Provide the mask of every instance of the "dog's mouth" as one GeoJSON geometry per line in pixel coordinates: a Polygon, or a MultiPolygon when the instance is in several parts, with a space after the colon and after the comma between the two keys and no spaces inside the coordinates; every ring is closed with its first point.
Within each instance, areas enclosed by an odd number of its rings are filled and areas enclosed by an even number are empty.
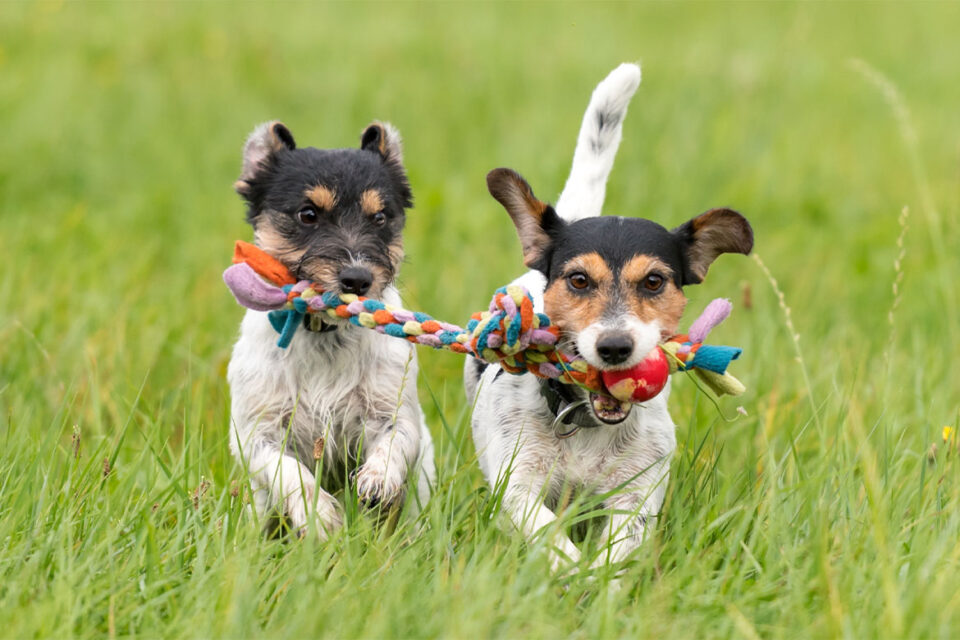
{"type": "MultiPolygon", "coordinates": [[[[633,407],[632,403],[618,400],[610,395],[608,391],[604,388],[602,393],[589,392],[588,397],[589,406],[597,420],[608,425],[614,425],[624,421],[629,415],[633,407]]],[[[574,340],[563,346],[563,351],[574,357],[581,356],[574,340]]]]}
{"type": "Polygon", "coordinates": [[[618,400],[609,396],[591,392],[589,395],[590,406],[596,418],[605,424],[611,425],[620,423],[628,417],[633,407],[631,403],[618,400]]]}

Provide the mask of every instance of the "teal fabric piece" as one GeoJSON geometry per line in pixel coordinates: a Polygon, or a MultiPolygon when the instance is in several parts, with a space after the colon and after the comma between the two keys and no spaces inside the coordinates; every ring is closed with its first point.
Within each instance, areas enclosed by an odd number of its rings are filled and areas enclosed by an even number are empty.
{"type": "Polygon", "coordinates": [[[287,348],[301,323],[305,313],[293,309],[272,311],[268,314],[268,318],[272,326],[280,335],[276,346],[282,348],[287,348]]]}

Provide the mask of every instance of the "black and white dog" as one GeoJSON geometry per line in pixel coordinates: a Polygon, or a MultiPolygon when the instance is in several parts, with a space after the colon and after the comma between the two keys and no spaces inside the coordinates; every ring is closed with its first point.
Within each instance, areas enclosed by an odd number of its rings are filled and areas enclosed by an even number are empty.
{"type": "MultiPolygon", "coordinates": [[[[254,503],[262,522],[271,529],[281,520],[299,535],[311,528],[323,539],[342,524],[341,506],[330,492],[343,485],[343,478],[353,469],[357,494],[366,505],[390,505],[402,502],[410,476],[420,505],[428,499],[435,474],[432,441],[422,417],[417,395],[417,363],[413,345],[363,328],[325,324],[310,316],[287,349],[277,347],[277,335],[264,312],[247,310],[227,373],[232,395],[230,449],[248,471],[255,491],[254,503]]],[[[402,231],[412,196],[403,165],[400,136],[390,124],[374,123],[362,133],[360,149],[297,148],[289,130],[277,121],[256,128],[245,144],[241,176],[234,186],[247,203],[247,219],[253,227],[256,245],[288,267],[296,278],[317,283],[326,291],[370,296],[400,306],[400,298],[393,282],[403,259],[402,231]]]]}
{"type": "MultiPolygon", "coordinates": [[[[638,218],[600,217],[606,183],[621,137],[627,106],[640,81],[640,68],[628,63],[617,68],[595,89],[581,126],[571,174],[555,209],[537,199],[523,178],[509,169],[496,169],[487,176],[489,192],[502,204],[515,224],[522,245],[524,264],[533,270],[515,281],[531,290],[537,311],[545,312],[561,331],[560,349],[579,355],[599,370],[632,368],[663,340],[675,334],[686,302],[682,287],[701,282],[714,259],[723,252],[749,253],[754,242],[751,227],[741,215],[729,209],[713,209],[669,231],[655,222],[638,218]]],[[[464,367],[467,398],[474,403],[472,430],[481,468],[491,486],[504,481],[503,505],[516,526],[529,538],[556,520],[555,511],[564,496],[577,493],[610,494],[603,506],[612,512],[603,536],[611,551],[597,560],[621,561],[642,542],[647,525],[659,514],[675,442],[675,427],[667,409],[670,383],[658,396],[638,406],[531,376],[502,375],[501,368],[472,361],[464,367]]],[[[552,566],[579,561],[580,551],[562,531],[552,532],[552,566]]]]}

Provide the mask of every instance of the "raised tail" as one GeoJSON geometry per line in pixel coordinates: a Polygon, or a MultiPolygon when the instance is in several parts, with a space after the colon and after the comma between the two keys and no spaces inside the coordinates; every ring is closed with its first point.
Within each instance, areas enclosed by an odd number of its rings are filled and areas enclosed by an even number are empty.
{"type": "Polygon", "coordinates": [[[595,88],[583,119],[577,142],[570,174],[555,208],[560,217],[568,222],[600,215],[605,197],[605,188],[622,136],[622,125],[630,100],[641,82],[641,70],[637,64],[625,63],[617,67],[595,88]]]}

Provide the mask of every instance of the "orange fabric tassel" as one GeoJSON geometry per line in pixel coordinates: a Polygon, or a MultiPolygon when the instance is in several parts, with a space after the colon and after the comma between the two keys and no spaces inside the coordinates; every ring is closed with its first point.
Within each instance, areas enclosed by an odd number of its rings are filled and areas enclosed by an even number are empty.
{"type": "Polygon", "coordinates": [[[296,283],[297,281],[286,267],[280,262],[254,245],[243,241],[236,241],[233,259],[234,264],[245,262],[260,276],[279,286],[296,283]]]}

